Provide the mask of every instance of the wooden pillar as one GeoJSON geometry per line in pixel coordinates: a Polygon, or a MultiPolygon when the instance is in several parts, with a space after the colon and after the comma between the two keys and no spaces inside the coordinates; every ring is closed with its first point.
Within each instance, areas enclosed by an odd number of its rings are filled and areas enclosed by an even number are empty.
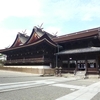
{"type": "Polygon", "coordinates": [[[78,60],[76,60],[76,72],[78,69],[78,60]]]}
{"type": "Polygon", "coordinates": [[[76,68],[78,71],[78,60],[76,60],[76,68]]]}
{"type": "Polygon", "coordinates": [[[85,57],[85,66],[86,68],[85,69],[87,75],[88,68],[88,64],[87,57],[85,57]]]}
{"type": "Polygon", "coordinates": [[[99,59],[97,55],[96,57],[96,65],[97,73],[99,76],[98,78],[100,78],[100,73],[99,66],[99,59]]]}
{"type": "Polygon", "coordinates": [[[96,55],[96,69],[99,70],[99,68],[98,65],[99,67],[98,57],[96,55]]]}
{"type": "Polygon", "coordinates": [[[75,70],[74,75],[76,75],[76,73],[78,69],[77,59],[76,62],[76,66],[75,70]]]}
{"type": "Polygon", "coordinates": [[[70,60],[68,58],[68,70],[70,67],[70,60]]]}
{"type": "Polygon", "coordinates": [[[62,58],[60,58],[60,67],[64,66],[63,65],[62,62],[62,58]]]}

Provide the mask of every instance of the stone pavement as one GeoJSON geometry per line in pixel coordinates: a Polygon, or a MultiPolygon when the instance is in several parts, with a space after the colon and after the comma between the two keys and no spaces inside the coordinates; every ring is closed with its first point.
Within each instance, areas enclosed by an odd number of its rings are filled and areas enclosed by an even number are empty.
{"type": "Polygon", "coordinates": [[[52,76],[50,77],[40,77],[39,75],[35,75],[27,73],[14,72],[10,71],[0,71],[0,100],[100,100],[100,80],[98,79],[81,79],[78,77],[69,77],[71,78],[57,77],[52,76]]]}
{"type": "MultiPolygon", "coordinates": [[[[100,82],[96,82],[98,83],[95,83],[89,86],[80,88],[80,89],[74,92],[69,94],[55,100],[91,100],[96,94],[100,92],[100,82]]],[[[73,87],[72,86],[72,88],[73,88],[73,87]]]]}
{"type": "MultiPolygon", "coordinates": [[[[60,82],[71,81],[76,80],[76,78],[55,78],[57,79],[53,78],[51,79],[46,79],[40,80],[30,81],[20,82],[6,83],[0,84],[0,93],[10,91],[16,90],[29,88],[32,87],[36,87],[50,85],[60,82]]],[[[81,86],[75,86],[79,88],[81,86]]],[[[77,77],[77,79],[78,79],[78,78],[77,77]]],[[[69,88],[69,85],[68,86],[69,88]]]]}
{"type": "Polygon", "coordinates": [[[25,73],[14,71],[10,71],[0,70],[0,77],[17,77],[21,76],[19,77],[23,76],[21,77],[28,76],[40,76],[37,74],[25,73]]]}

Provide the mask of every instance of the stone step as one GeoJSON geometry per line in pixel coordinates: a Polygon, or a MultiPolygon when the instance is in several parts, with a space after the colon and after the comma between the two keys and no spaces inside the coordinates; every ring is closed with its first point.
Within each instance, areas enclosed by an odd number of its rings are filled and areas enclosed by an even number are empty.
{"type": "Polygon", "coordinates": [[[78,71],[77,70],[76,75],[79,76],[83,75],[84,76],[86,72],[87,71],[78,71]]]}
{"type": "Polygon", "coordinates": [[[75,75],[75,77],[79,77],[80,78],[85,79],[85,77],[86,71],[77,71],[75,75]]]}

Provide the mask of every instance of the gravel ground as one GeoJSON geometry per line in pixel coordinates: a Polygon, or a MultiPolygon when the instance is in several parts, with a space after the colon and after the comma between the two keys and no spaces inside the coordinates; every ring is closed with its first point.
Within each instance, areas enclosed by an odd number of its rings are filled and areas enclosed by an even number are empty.
{"type": "MultiPolygon", "coordinates": [[[[48,85],[43,86],[43,85],[36,87],[25,89],[23,89],[12,91],[0,93],[0,100],[54,100],[61,97],[66,95],[75,91],[78,91],[75,89],[67,88],[52,86],[52,84],[48,85]]],[[[19,82],[30,81],[43,80],[47,80],[47,82],[49,82],[48,79],[53,79],[49,81],[54,81],[55,78],[57,81],[57,79],[61,79],[63,78],[58,78],[53,76],[47,77],[41,77],[38,75],[31,74],[27,73],[23,73],[10,71],[2,71],[1,69],[0,74],[0,84],[7,83],[19,82]]],[[[96,82],[100,81],[100,79],[80,79],[78,80],[74,80],[62,82],[58,82],[55,84],[60,84],[60,83],[62,84],[82,86],[88,86],[96,82]]],[[[90,100],[100,100],[100,92],[95,96],[90,100]]]]}
{"type": "Polygon", "coordinates": [[[41,86],[43,87],[28,88],[30,89],[19,90],[8,92],[0,93],[0,100],[54,100],[60,97],[68,94],[74,91],[72,91],[72,90],[64,88],[58,87],[46,86],[41,86]]]}
{"type": "Polygon", "coordinates": [[[24,77],[8,77],[10,78],[6,77],[0,77],[0,84],[5,83],[10,83],[17,82],[30,81],[42,80],[54,78],[55,77],[34,77],[30,76],[26,76],[24,77]]]}
{"type": "Polygon", "coordinates": [[[100,81],[99,79],[81,79],[83,80],[79,80],[75,81],[77,80],[73,81],[63,82],[63,84],[67,84],[80,86],[88,86],[96,82],[100,81]]]}
{"type": "Polygon", "coordinates": [[[44,77],[43,77],[39,75],[27,73],[16,72],[12,71],[8,71],[0,70],[0,84],[5,83],[19,82],[27,81],[31,81],[42,80],[46,79],[57,78],[53,76],[51,77],[52,76],[48,77],[50,76],[44,77]]]}
{"type": "Polygon", "coordinates": [[[94,96],[91,100],[100,100],[100,91],[98,94],[94,96]]]}

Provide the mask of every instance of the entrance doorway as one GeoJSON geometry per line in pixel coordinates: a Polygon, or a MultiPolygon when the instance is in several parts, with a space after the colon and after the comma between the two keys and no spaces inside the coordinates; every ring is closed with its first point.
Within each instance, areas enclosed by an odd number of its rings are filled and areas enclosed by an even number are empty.
{"type": "Polygon", "coordinates": [[[76,67],[76,61],[74,60],[70,60],[72,61],[62,61],[62,72],[67,73],[65,72],[70,73],[74,73],[74,71],[76,67]]]}
{"type": "Polygon", "coordinates": [[[94,60],[88,60],[88,68],[96,68],[96,61],[94,60]]]}
{"type": "Polygon", "coordinates": [[[78,60],[77,63],[77,69],[80,71],[84,71],[86,68],[85,60],[78,60]]]}

